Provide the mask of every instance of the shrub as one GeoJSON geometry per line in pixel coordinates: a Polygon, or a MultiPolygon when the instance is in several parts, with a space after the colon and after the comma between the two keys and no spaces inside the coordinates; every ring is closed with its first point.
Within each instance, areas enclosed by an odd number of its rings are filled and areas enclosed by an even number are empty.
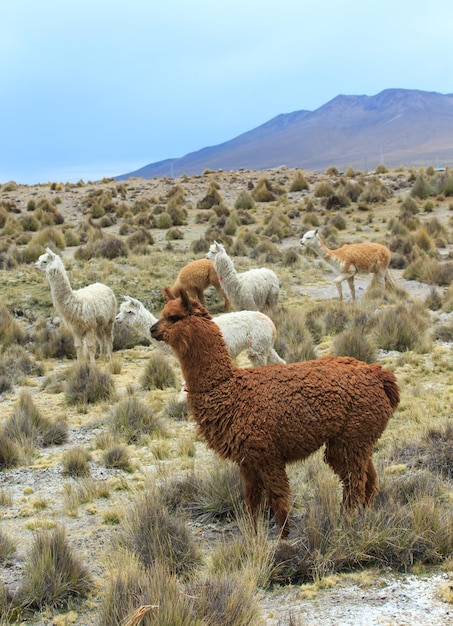
{"type": "Polygon", "coordinates": [[[290,236],[292,233],[290,219],[280,211],[274,210],[264,220],[265,227],[263,233],[265,236],[280,239],[290,236]]]}
{"type": "Polygon", "coordinates": [[[144,492],[137,497],[130,507],[128,514],[122,525],[118,538],[119,545],[137,555],[142,563],[149,571],[159,564],[164,565],[172,575],[184,576],[189,574],[199,562],[199,558],[192,534],[181,519],[172,516],[156,492],[144,492]]]}
{"type": "Polygon", "coordinates": [[[315,227],[313,228],[319,227],[320,223],[319,218],[317,214],[313,212],[309,212],[304,216],[303,220],[303,224],[305,224],[315,227]]]}
{"type": "Polygon", "coordinates": [[[0,303],[0,345],[2,350],[14,343],[24,343],[26,339],[26,335],[22,327],[14,318],[8,309],[4,305],[0,303]]]}
{"type": "Polygon", "coordinates": [[[234,208],[237,210],[249,210],[254,209],[255,203],[251,195],[246,191],[241,191],[238,196],[234,204],[234,208]]]}
{"type": "Polygon", "coordinates": [[[0,528],[0,563],[1,563],[9,559],[16,551],[16,545],[12,539],[3,531],[0,528]]]}
{"type": "Polygon", "coordinates": [[[337,356],[350,356],[366,363],[372,363],[376,362],[377,352],[373,343],[363,331],[363,328],[359,325],[355,325],[351,328],[345,330],[335,337],[333,341],[333,353],[337,356]]]}
{"type": "Polygon", "coordinates": [[[66,245],[63,233],[58,229],[53,226],[47,226],[49,227],[42,228],[36,233],[34,235],[29,245],[30,248],[42,247],[42,253],[47,246],[54,249],[64,250],[66,245]]]}
{"type": "Polygon", "coordinates": [[[408,196],[404,199],[404,200],[401,205],[400,212],[401,215],[404,216],[404,214],[412,215],[412,216],[417,214],[419,212],[419,208],[416,202],[412,197],[408,196]]]}
{"type": "Polygon", "coordinates": [[[65,392],[65,396],[66,402],[70,405],[82,405],[93,404],[101,401],[114,399],[116,395],[114,383],[112,377],[106,372],[101,372],[95,365],[87,364],[77,364],[69,371],[65,392]]]}
{"type": "Polygon", "coordinates": [[[90,454],[83,446],[77,446],[72,448],[71,448],[64,453],[62,457],[62,474],[74,477],[84,477],[89,475],[90,471],[89,461],[90,459],[90,454]]]}
{"type": "Polygon", "coordinates": [[[255,598],[255,593],[253,585],[244,585],[241,576],[223,573],[216,577],[209,577],[191,583],[186,590],[192,605],[193,614],[201,623],[214,624],[222,624],[222,626],[245,626],[257,623],[260,616],[259,608],[255,598]]]}
{"type": "Polygon", "coordinates": [[[223,203],[223,199],[218,190],[218,186],[215,182],[211,181],[207,192],[205,196],[197,202],[196,208],[200,210],[208,210],[216,206],[221,206],[223,203]]]}
{"type": "Polygon", "coordinates": [[[347,226],[347,223],[343,216],[339,214],[338,214],[332,218],[331,222],[332,226],[338,230],[345,230],[347,226]]]}
{"type": "Polygon", "coordinates": [[[378,347],[387,350],[396,350],[402,352],[409,350],[417,350],[421,352],[426,352],[429,348],[431,343],[431,339],[429,335],[429,320],[426,310],[415,304],[409,304],[404,303],[389,307],[384,310],[377,313],[377,320],[376,325],[373,331],[373,336],[378,347]]]}
{"type": "MultiPolygon", "coordinates": [[[[142,621],[131,621],[134,610],[140,610],[143,617],[143,607],[153,607],[160,612],[163,607],[155,605],[155,595],[152,582],[148,574],[135,555],[127,553],[121,555],[121,561],[111,569],[105,583],[105,592],[103,600],[102,610],[99,620],[98,626],[117,626],[121,624],[138,624],[142,621]]],[[[150,623],[145,616],[142,623],[146,625],[150,623]]],[[[182,621],[182,626],[191,626],[186,625],[182,621]]]]}
{"type": "Polygon", "coordinates": [[[192,252],[197,255],[200,254],[208,252],[210,245],[208,241],[204,237],[200,237],[200,238],[192,242],[191,247],[192,252]]]}
{"type": "Polygon", "coordinates": [[[251,194],[253,199],[258,202],[270,202],[276,200],[276,194],[270,182],[267,178],[260,178],[257,183],[255,188],[252,190],[251,194]]]}
{"type": "Polygon", "coordinates": [[[122,399],[114,408],[111,413],[109,423],[109,428],[115,435],[120,437],[128,443],[134,443],[139,441],[144,435],[148,435],[152,433],[163,433],[164,430],[162,425],[152,409],[134,396],[129,394],[126,398],[122,399]]]}
{"type": "Polygon", "coordinates": [[[35,217],[38,219],[41,224],[50,226],[63,224],[64,220],[63,216],[59,212],[56,207],[56,205],[58,202],[56,197],[54,203],[46,198],[42,198],[36,205],[34,212],[35,217]]]}
{"type": "Polygon", "coordinates": [[[416,177],[416,179],[411,190],[410,194],[412,197],[416,197],[420,199],[425,199],[431,195],[432,195],[433,191],[429,182],[423,174],[416,177]]]}
{"type": "Polygon", "coordinates": [[[141,386],[145,389],[163,389],[176,386],[176,375],[171,365],[164,355],[156,354],[151,357],[140,380],[141,386]]]}
{"type": "Polygon", "coordinates": [[[28,449],[32,449],[36,445],[46,446],[63,443],[67,438],[68,431],[66,422],[62,420],[51,421],[41,415],[28,390],[25,390],[20,393],[18,401],[11,416],[7,420],[4,424],[3,433],[7,437],[28,449]]]}
{"type": "Polygon", "coordinates": [[[297,169],[295,175],[290,186],[290,192],[299,192],[305,190],[309,190],[309,185],[301,169],[297,169]]]}
{"type": "Polygon", "coordinates": [[[318,198],[326,198],[335,194],[334,189],[332,185],[328,182],[326,181],[322,181],[316,185],[314,192],[314,196],[318,198]]]}
{"type": "Polygon", "coordinates": [[[296,310],[289,310],[277,313],[275,317],[275,322],[278,332],[274,346],[279,355],[288,363],[316,359],[316,355],[312,336],[305,322],[304,316],[296,310]]]}
{"type": "Polygon", "coordinates": [[[43,375],[43,368],[41,364],[34,361],[23,347],[16,344],[11,344],[4,352],[0,360],[0,375],[4,375],[9,377],[10,382],[17,384],[23,381],[25,377],[30,375],[39,376],[43,375]]]}
{"type": "Polygon", "coordinates": [[[103,235],[90,241],[87,245],[77,248],[74,254],[74,258],[81,260],[87,260],[98,257],[105,258],[111,260],[120,257],[127,257],[129,253],[127,245],[122,239],[113,235],[103,235]]]}
{"type": "Polygon", "coordinates": [[[17,466],[19,462],[20,456],[19,448],[16,442],[10,437],[2,430],[0,433],[0,471],[17,466]]]}
{"type": "Polygon", "coordinates": [[[107,468],[111,468],[120,469],[124,471],[128,472],[132,471],[131,461],[130,461],[128,448],[125,445],[117,444],[113,446],[104,452],[104,463],[107,468]]]}
{"type": "Polygon", "coordinates": [[[76,359],[76,354],[72,332],[64,325],[54,328],[47,325],[35,334],[35,343],[34,350],[38,358],[56,358],[61,359],[63,358],[76,359]]]}
{"type": "Polygon", "coordinates": [[[388,189],[379,181],[374,181],[367,184],[358,199],[358,202],[363,203],[385,203],[390,196],[391,195],[388,189]]]}
{"type": "Polygon", "coordinates": [[[283,265],[286,267],[295,267],[299,265],[300,263],[300,256],[298,252],[293,249],[289,249],[284,252],[283,261],[283,265]]]}
{"type": "Polygon", "coordinates": [[[17,602],[23,607],[41,610],[45,607],[67,606],[72,597],[85,597],[92,587],[91,576],[88,571],[81,563],[67,542],[63,527],[57,527],[49,531],[47,530],[37,532],[24,568],[24,581],[18,592],[17,602]]]}
{"type": "Polygon", "coordinates": [[[127,237],[127,243],[128,247],[132,250],[140,246],[147,245],[154,245],[154,240],[150,232],[144,228],[140,228],[127,237]]]}
{"type": "Polygon", "coordinates": [[[335,166],[330,166],[326,169],[325,174],[328,176],[339,176],[339,172],[337,167],[335,166]]]}
{"type": "Polygon", "coordinates": [[[165,406],[163,411],[165,416],[169,419],[179,421],[188,420],[190,413],[188,405],[185,400],[181,401],[172,397],[165,406]]]}
{"type": "Polygon", "coordinates": [[[38,231],[41,225],[38,219],[33,215],[26,215],[21,217],[19,221],[24,231],[33,232],[38,231]]]}
{"type": "Polygon", "coordinates": [[[166,234],[165,239],[169,241],[174,240],[180,240],[184,239],[184,233],[181,229],[171,227],[166,234]]]}
{"type": "Polygon", "coordinates": [[[187,217],[187,210],[182,207],[178,206],[171,206],[170,203],[167,207],[167,211],[170,216],[172,220],[172,224],[175,226],[179,226],[183,225],[187,223],[186,219],[187,217]]]}
{"type": "Polygon", "coordinates": [[[173,224],[173,222],[171,216],[167,213],[162,213],[157,216],[155,224],[156,224],[156,228],[165,230],[171,228],[173,224]]]}

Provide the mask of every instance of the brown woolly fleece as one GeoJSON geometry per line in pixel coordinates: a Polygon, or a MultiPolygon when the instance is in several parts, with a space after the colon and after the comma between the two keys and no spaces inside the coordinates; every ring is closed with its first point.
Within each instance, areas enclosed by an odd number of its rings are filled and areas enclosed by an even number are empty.
{"type": "Polygon", "coordinates": [[[169,345],[180,361],[188,391],[187,397],[191,413],[208,445],[222,457],[230,459],[238,464],[244,485],[246,506],[255,520],[265,494],[281,529],[281,536],[286,537],[289,531],[290,491],[285,467],[287,463],[306,458],[325,444],[324,458],[343,483],[343,508],[348,510],[370,503],[378,491],[377,476],[371,457],[375,445],[399,402],[399,388],[392,372],[377,365],[370,365],[351,358],[330,356],[311,361],[241,369],[234,366],[220,331],[205,308],[182,291],[180,298],[174,298],[167,287],[164,291],[167,301],[160,318],[151,328],[152,337],[169,345]]]}
{"type": "Polygon", "coordinates": [[[171,290],[172,294],[177,297],[180,295],[181,289],[184,289],[190,297],[198,300],[201,304],[205,305],[204,291],[210,286],[213,286],[223,298],[225,311],[231,311],[231,304],[220,285],[219,279],[211,259],[200,259],[190,262],[181,269],[171,290]]]}

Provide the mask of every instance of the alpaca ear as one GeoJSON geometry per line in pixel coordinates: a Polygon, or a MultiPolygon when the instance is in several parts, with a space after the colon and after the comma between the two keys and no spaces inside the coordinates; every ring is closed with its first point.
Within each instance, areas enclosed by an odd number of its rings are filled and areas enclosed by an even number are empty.
{"type": "Polygon", "coordinates": [[[164,287],[163,290],[163,295],[166,302],[176,299],[176,298],[172,293],[169,287],[164,287]]]}
{"type": "Polygon", "coordinates": [[[56,255],[48,246],[46,249],[47,254],[48,254],[52,257],[56,256],[56,255]]]}
{"type": "Polygon", "coordinates": [[[318,229],[317,227],[314,231],[314,232],[315,237],[318,233],[318,229]]]}
{"type": "Polygon", "coordinates": [[[187,293],[184,289],[180,289],[180,296],[182,304],[187,310],[190,315],[193,311],[193,307],[189,297],[187,293]]]}
{"type": "Polygon", "coordinates": [[[217,252],[221,250],[222,249],[222,245],[216,241],[214,241],[214,244],[216,248],[217,252]]]}

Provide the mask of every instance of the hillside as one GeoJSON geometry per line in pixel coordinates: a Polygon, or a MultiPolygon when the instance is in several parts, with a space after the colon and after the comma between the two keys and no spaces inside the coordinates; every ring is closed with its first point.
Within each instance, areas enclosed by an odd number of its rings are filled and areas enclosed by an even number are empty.
{"type": "Polygon", "coordinates": [[[332,165],[343,171],[349,166],[364,171],[373,169],[383,163],[389,168],[432,165],[445,166],[453,163],[453,94],[445,95],[417,90],[387,89],[374,96],[340,95],[314,111],[303,110],[279,115],[267,122],[222,144],[203,148],[179,158],[171,158],[144,166],[138,170],[115,177],[119,180],[135,177],[173,176],[199,174],[208,169],[236,170],[241,168],[259,170],[283,166],[322,171],[332,165]]]}

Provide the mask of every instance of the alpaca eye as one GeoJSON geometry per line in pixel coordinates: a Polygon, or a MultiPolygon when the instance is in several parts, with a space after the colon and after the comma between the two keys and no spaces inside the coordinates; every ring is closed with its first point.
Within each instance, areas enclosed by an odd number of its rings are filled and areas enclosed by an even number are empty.
{"type": "Polygon", "coordinates": [[[168,319],[171,323],[176,323],[181,318],[177,315],[171,315],[173,316],[169,316],[168,319]]]}

